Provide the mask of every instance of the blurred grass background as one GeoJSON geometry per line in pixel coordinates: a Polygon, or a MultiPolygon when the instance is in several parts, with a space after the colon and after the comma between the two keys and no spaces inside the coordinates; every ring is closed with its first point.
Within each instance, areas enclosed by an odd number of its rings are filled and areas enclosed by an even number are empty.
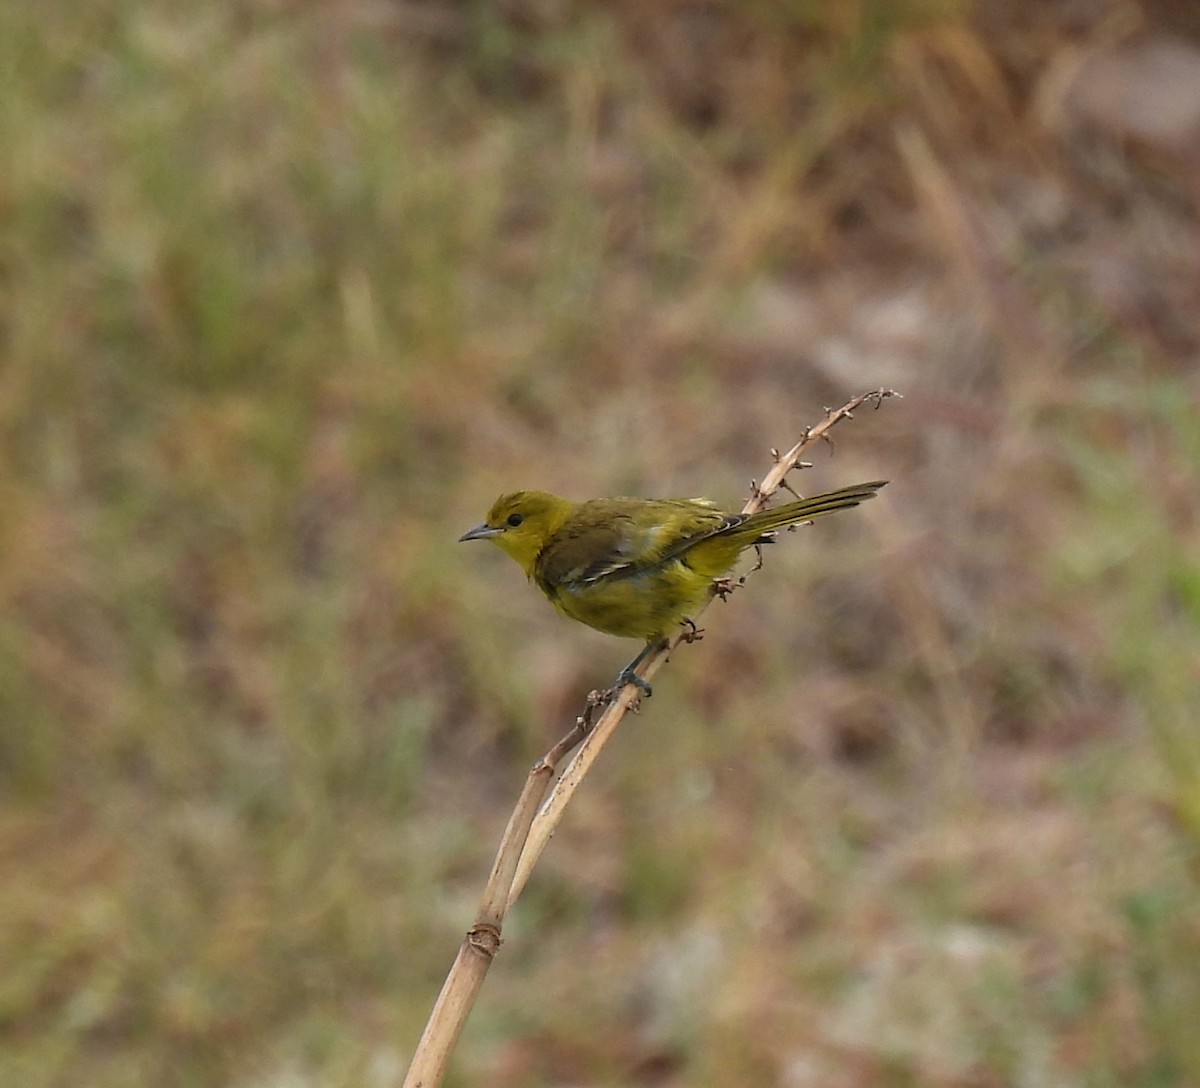
{"type": "Polygon", "coordinates": [[[676,658],[577,802],[522,902],[456,1057],[454,1085],[887,1086],[1186,1088],[1200,1083],[1200,228],[1200,18],[1193,3],[871,0],[842,3],[248,0],[66,0],[0,6],[0,1076],[4,1086],[381,1086],[397,1082],[466,924],[527,765],[634,649],[558,620],[501,555],[452,545],[502,489],[537,485],[574,495],[703,493],[732,506],[823,406],[885,383],[907,396],[838,429],[836,450],[799,481],[808,492],[881,476],[894,481],[879,502],[785,541],[745,592],[707,614],[709,637],[676,658]]]}

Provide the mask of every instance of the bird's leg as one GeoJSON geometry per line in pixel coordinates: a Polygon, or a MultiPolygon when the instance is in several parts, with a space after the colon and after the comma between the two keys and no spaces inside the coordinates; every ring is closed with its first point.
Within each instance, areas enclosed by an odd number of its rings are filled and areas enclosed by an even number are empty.
{"type": "Polygon", "coordinates": [[[771,539],[765,539],[755,543],[754,548],[756,559],[755,565],[741,575],[738,580],[738,586],[745,586],[748,577],[764,567],[762,545],[775,542],[773,535],[771,539]]]}
{"type": "Polygon", "coordinates": [[[698,627],[694,621],[689,617],[684,616],[680,622],[686,629],[680,637],[682,642],[690,644],[694,642],[702,640],[704,634],[704,630],[698,627]]]}
{"type": "Polygon", "coordinates": [[[664,645],[667,640],[656,640],[647,643],[634,659],[620,671],[612,688],[608,694],[609,700],[616,698],[625,686],[632,684],[648,697],[652,695],[652,689],[650,684],[636,673],[637,667],[652,653],[664,645]]]}

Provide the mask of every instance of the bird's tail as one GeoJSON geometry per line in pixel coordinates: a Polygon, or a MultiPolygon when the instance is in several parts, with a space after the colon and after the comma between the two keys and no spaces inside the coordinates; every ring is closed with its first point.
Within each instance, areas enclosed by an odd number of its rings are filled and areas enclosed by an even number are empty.
{"type": "Polygon", "coordinates": [[[888,481],[873,481],[850,486],[755,513],[733,531],[735,535],[743,540],[751,536],[757,539],[775,530],[855,506],[873,497],[888,481]]]}

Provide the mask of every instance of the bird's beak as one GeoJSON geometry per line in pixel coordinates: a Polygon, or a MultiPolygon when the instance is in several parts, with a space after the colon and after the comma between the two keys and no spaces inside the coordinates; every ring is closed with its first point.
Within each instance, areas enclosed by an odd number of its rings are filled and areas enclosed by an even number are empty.
{"type": "Polygon", "coordinates": [[[487,539],[501,534],[505,530],[501,527],[494,527],[482,522],[481,524],[472,528],[458,538],[459,542],[482,539],[487,539]]]}

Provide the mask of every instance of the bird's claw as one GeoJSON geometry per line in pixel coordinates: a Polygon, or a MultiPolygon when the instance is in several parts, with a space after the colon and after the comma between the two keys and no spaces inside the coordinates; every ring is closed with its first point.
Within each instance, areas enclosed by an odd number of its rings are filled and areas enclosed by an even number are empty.
{"type": "MultiPolygon", "coordinates": [[[[649,683],[630,668],[626,667],[619,673],[612,688],[603,693],[604,701],[609,704],[616,699],[627,686],[632,685],[638,689],[638,699],[643,695],[647,697],[652,696],[652,688],[649,683]]],[[[636,706],[636,702],[631,705],[636,706]]]]}
{"type": "Polygon", "coordinates": [[[637,688],[640,692],[649,698],[652,694],[652,688],[650,684],[635,672],[631,670],[624,670],[618,675],[616,685],[619,689],[631,684],[637,688]]]}
{"type": "Polygon", "coordinates": [[[690,644],[702,640],[704,635],[704,629],[698,627],[694,621],[689,617],[684,617],[680,622],[686,628],[679,638],[682,642],[690,644]]]}
{"type": "Polygon", "coordinates": [[[712,594],[724,601],[738,588],[740,587],[739,583],[728,577],[723,577],[714,580],[712,584],[712,594]]]}

